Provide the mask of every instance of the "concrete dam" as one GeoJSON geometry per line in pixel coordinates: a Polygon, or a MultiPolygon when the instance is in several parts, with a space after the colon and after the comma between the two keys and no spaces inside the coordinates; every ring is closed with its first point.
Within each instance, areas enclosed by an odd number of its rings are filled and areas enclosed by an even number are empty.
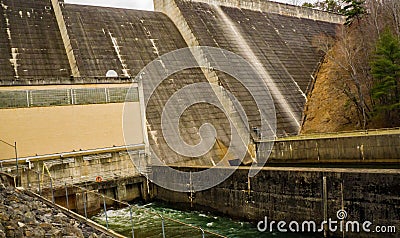
{"type": "MultiPolygon", "coordinates": [[[[82,215],[94,214],[103,208],[103,195],[105,206],[115,206],[116,201],[130,202],[140,198],[145,201],[160,200],[186,208],[208,210],[235,218],[243,218],[256,224],[266,216],[270,219],[286,221],[315,219],[317,223],[335,217],[338,210],[346,210],[351,220],[372,221],[377,224],[400,227],[400,189],[399,185],[400,133],[398,129],[325,134],[300,135],[308,95],[312,92],[316,74],[325,56],[314,43],[322,36],[335,37],[344,22],[344,16],[317,10],[262,0],[154,0],[155,12],[69,4],[59,0],[0,0],[0,170],[12,176],[16,185],[41,194],[53,202],[82,215]],[[163,121],[164,109],[178,93],[194,84],[205,85],[199,92],[183,94],[171,111],[190,100],[202,99],[187,107],[180,115],[176,127],[163,121]],[[257,74],[253,79],[247,66],[231,62],[234,69],[252,85],[251,89],[232,75],[219,69],[226,65],[214,65],[220,59],[203,48],[221,49],[221,58],[227,60],[229,51],[245,60],[257,74]],[[202,190],[193,186],[197,175],[213,167],[217,169],[205,180],[214,181],[216,173],[231,175],[211,188],[202,190]],[[171,147],[178,144],[183,148],[193,148],[211,138],[205,153],[189,152],[190,156],[171,147]],[[274,112],[270,126],[272,134],[265,133],[262,129],[265,122],[260,105],[264,105],[274,112]],[[237,134],[240,138],[238,147],[245,147],[242,158],[231,151],[233,138],[237,134]],[[187,62],[194,62],[201,67],[189,67],[173,73],[169,68],[187,62]],[[181,58],[169,54],[192,46],[188,54],[181,58]],[[216,95],[218,106],[205,102],[211,93],[216,95]],[[168,167],[191,177],[170,176],[168,167]],[[205,123],[214,126],[211,135],[203,133],[205,123]],[[159,70],[142,71],[149,64],[157,65],[159,70]],[[180,136],[177,141],[168,141],[168,133],[180,136]],[[166,165],[152,163],[154,154],[166,165]],[[155,85],[153,79],[162,77],[163,81],[155,85]],[[164,186],[155,183],[156,179],[164,181],[164,186]],[[167,189],[178,185],[181,191],[167,189]],[[157,86],[152,93],[147,92],[151,86],[157,86]],[[129,124],[123,117],[129,112],[129,124]],[[252,169],[258,172],[250,177],[252,169]]],[[[379,237],[377,233],[346,233],[325,229],[320,234],[336,237],[379,237]]],[[[396,237],[397,233],[386,233],[387,237],[396,237]]]]}

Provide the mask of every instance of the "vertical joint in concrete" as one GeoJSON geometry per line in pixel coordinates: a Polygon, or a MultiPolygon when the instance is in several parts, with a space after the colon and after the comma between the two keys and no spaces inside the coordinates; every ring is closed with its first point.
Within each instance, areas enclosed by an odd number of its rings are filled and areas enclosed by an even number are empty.
{"type": "Polygon", "coordinates": [[[72,75],[74,77],[80,77],[80,74],[75,56],[72,47],[67,28],[59,2],[59,0],[51,0],[52,5],[57,22],[63,42],[66,52],[70,66],[72,75]]]}

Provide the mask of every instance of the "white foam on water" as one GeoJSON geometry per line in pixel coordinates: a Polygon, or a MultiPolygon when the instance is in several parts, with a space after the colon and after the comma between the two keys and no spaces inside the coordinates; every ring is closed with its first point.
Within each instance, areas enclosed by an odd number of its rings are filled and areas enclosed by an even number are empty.
{"type": "MultiPolygon", "coordinates": [[[[138,237],[161,237],[161,218],[154,213],[161,214],[164,218],[167,237],[202,237],[198,230],[167,219],[170,218],[189,224],[211,231],[222,234],[228,237],[260,237],[261,233],[259,233],[255,227],[250,225],[248,222],[236,221],[228,218],[218,217],[218,220],[209,220],[215,217],[211,215],[206,215],[208,213],[192,211],[183,211],[174,209],[156,204],[152,204],[140,205],[136,204],[132,206],[133,213],[132,216],[134,224],[135,234],[135,238],[137,233],[138,237]],[[178,215],[183,215],[183,219],[177,219],[178,215]],[[204,214],[210,218],[208,219],[203,217],[204,214]]],[[[111,210],[107,212],[110,228],[128,237],[131,237],[131,233],[130,208],[124,208],[119,210],[111,210]]],[[[93,220],[105,225],[105,216],[103,211],[102,213],[94,217],[93,220]]],[[[261,237],[287,237],[287,234],[281,235],[272,233],[271,235],[263,236],[261,237]]],[[[210,235],[206,233],[207,238],[210,235]]]]}

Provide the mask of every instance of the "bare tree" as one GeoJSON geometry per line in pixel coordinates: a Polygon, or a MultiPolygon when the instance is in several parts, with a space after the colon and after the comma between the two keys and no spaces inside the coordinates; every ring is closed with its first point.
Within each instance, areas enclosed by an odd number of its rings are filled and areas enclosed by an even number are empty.
{"type": "MultiPolygon", "coordinates": [[[[385,9],[389,12],[388,14],[392,21],[393,27],[399,39],[400,39],[400,1],[398,0],[383,0],[384,5],[385,9]]],[[[375,0],[373,1],[377,1],[379,0],[375,0]]]]}
{"type": "Polygon", "coordinates": [[[359,118],[359,123],[364,130],[366,128],[369,116],[368,114],[370,110],[367,103],[369,96],[366,80],[368,80],[365,68],[368,67],[368,61],[364,62],[362,55],[365,46],[357,39],[353,29],[348,27],[341,27],[338,32],[337,44],[335,40],[327,36],[322,35],[314,39],[314,45],[316,46],[326,54],[326,58],[334,63],[336,67],[332,69],[334,81],[339,89],[341,89],[348,98],[355,106],[357,110],[359,118]]]}
{"type": "Polygon", "coordinates": [[[292,5],[300,5],[301,1],[302,0],[291,0],[292,5]]]}
{"type": "Polygon", "coordinates": [[[314,39],[314,45],[316,46],[326,54],[326,59],[334,63],[334,67],[331,70],[331,77],[334,77],[332,81],[335,82],[337,88],[341,90],[353,104],[357,110],[361,127],[365,129],[369,121],[371,121],[371,109],[374,104],[371,94],[374,82],[371,72],[370,62],[378,40],[385,28],[390,28],[400,38],[400,0],[367,0],[365,3],[366,13],[355,21],[350,25],[339,28],[336,39],[333,39],[326,36],[320,36],[314,39]]]}
{"type": "Polygon", "coordinates": [[[378,36],[379,38],[382,27],[382,12],[383,8],[382,3],[383,2],[374,0],[369,0],[366,4],[368,11],[369,17],[367,17],[368,22],[369,20],[369,25],[373,26],[373,28],[377,36],[378,36]]]}

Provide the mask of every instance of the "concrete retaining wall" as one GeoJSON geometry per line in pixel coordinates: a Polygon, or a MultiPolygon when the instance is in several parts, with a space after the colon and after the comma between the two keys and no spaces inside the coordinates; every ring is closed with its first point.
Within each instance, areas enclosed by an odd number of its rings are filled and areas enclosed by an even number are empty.
{"type": "MultiPolygon", "coordinates": [[[[84,215],[85,207],[88,217],[97,214],[103,207],[103,199],[102,194],[106,197],[105,201],[108,207],[113,206],[119,206],[116,202],[116,200],[129,202],[138,199],[148,200],[149,198],[146,179],[142,177],[139,172],[134,166],[131,159],[126,151],[119,149],[121,151],[114,151],[110,148],[110,152],[96,153],[67,158],[51,159],[30,162],[31,169],[25,165],[21,165],[19,172],[21,181],[19,185],[30,189],[46,197],[50,200],[54,199],[56,203],[84,215]],[[101,176],[101,181],[96,181],[97,176],[101,176]],[[53,178],[50,182],[49,174],[53,178]]],[[[144,151],[140,150],[131,152],[140,158],[144,159],[144,151]]]]}
{"type": "Polygon", "coordinates": [[[389,163],[400,163],[400,131],[392,131],[391,134],[375,134],[370,135],[365,133],[359,135],[340,137],[340,133],[337,137],[333,136],[326,138],[304,139],[282,139],[275,142],[273,149],[269,158],[269,162],[274,163],[343,163],[389,163]]]}
{"type": "MultiPolygon", "coordinates": [[[[21,182],[20,184],[24,187],[38,187],[38,181],[40,181],[42,187],[50,187],[49,175],[53,180],[53,187],[64,186],[64,183],[70,184],[95,183],[98,176],[102,177],[100,182],[113,181],[119,178],[130,177],[137,177],[141,175],[136,168],[127,152],[122,149],[113,152],[111,147],[110,152],[104,151],[102,153],[98,152],[93,152],[93,154],[81,155],[73,157],[64,157],[53,159],[42,160],[38,159],[33,160],[23,165],[20,161],[19,175],[21,182]]],[[[144,151],[140,150],[139,151],[130,153],[137,153],[133,156],[144,159],[144,151]]],[[[15,174],[15,166],[13,166],[11,172],[15,174]]]]}
{"type": "MultiPolygon", "coordinates": [[[[341,15],[323,11],[297,6],[286,4],[265,0],[190,0],[196,2],[202,2],[210,4],[214,4],[223,6],[240,8],[271,13],[276,13],[281,15],[285,15],[295,17],[304,18],[334,23],[343,24],[346,18],[341,15]]],[[[155,10],[165,12],[164,5],[167,5],[170,0],[155,0],[154,3],[155,10]]]]}
{"type": "MultiPolygon", "coordinates": [[[[347,212],[349,221],[370,221],[375,225],[395,226],[400,230],[400,197],[398,193],[400,186],[398,179],[400,170],[372,170],[350,169],[316,169],[294,168],[265,168],[253,178],[248,179],[248,169],[239,169],[227,180],[214,188],[204,191],[195,193],[192,206],[196,209],[206,209],[216,213],[221,213],[235,218],[248,219],[256,224],[267,216],[268,220],[278,221],[282,220],[287,222],[294,221],[302,222],[312,219],[318,224],[327,219],[338,220],[336,212],[343,209],[347,212]]],[[[190,207],[189,193],[178,193],[157,187],[156,198],[177,205],[190,207]]],[[[346,233],[343,237],[381,237],[382,234],[361,232],[363,233],[346,233]]],[[[330,235],[337,237],[342,237],[342,233],[338,232],[330,235]]],[[[397,237],[396,234],[385,234],[385,237],[397,237]]],[[[197,171],[199,169],[186,169],[185,170],[197,171]]]]}

